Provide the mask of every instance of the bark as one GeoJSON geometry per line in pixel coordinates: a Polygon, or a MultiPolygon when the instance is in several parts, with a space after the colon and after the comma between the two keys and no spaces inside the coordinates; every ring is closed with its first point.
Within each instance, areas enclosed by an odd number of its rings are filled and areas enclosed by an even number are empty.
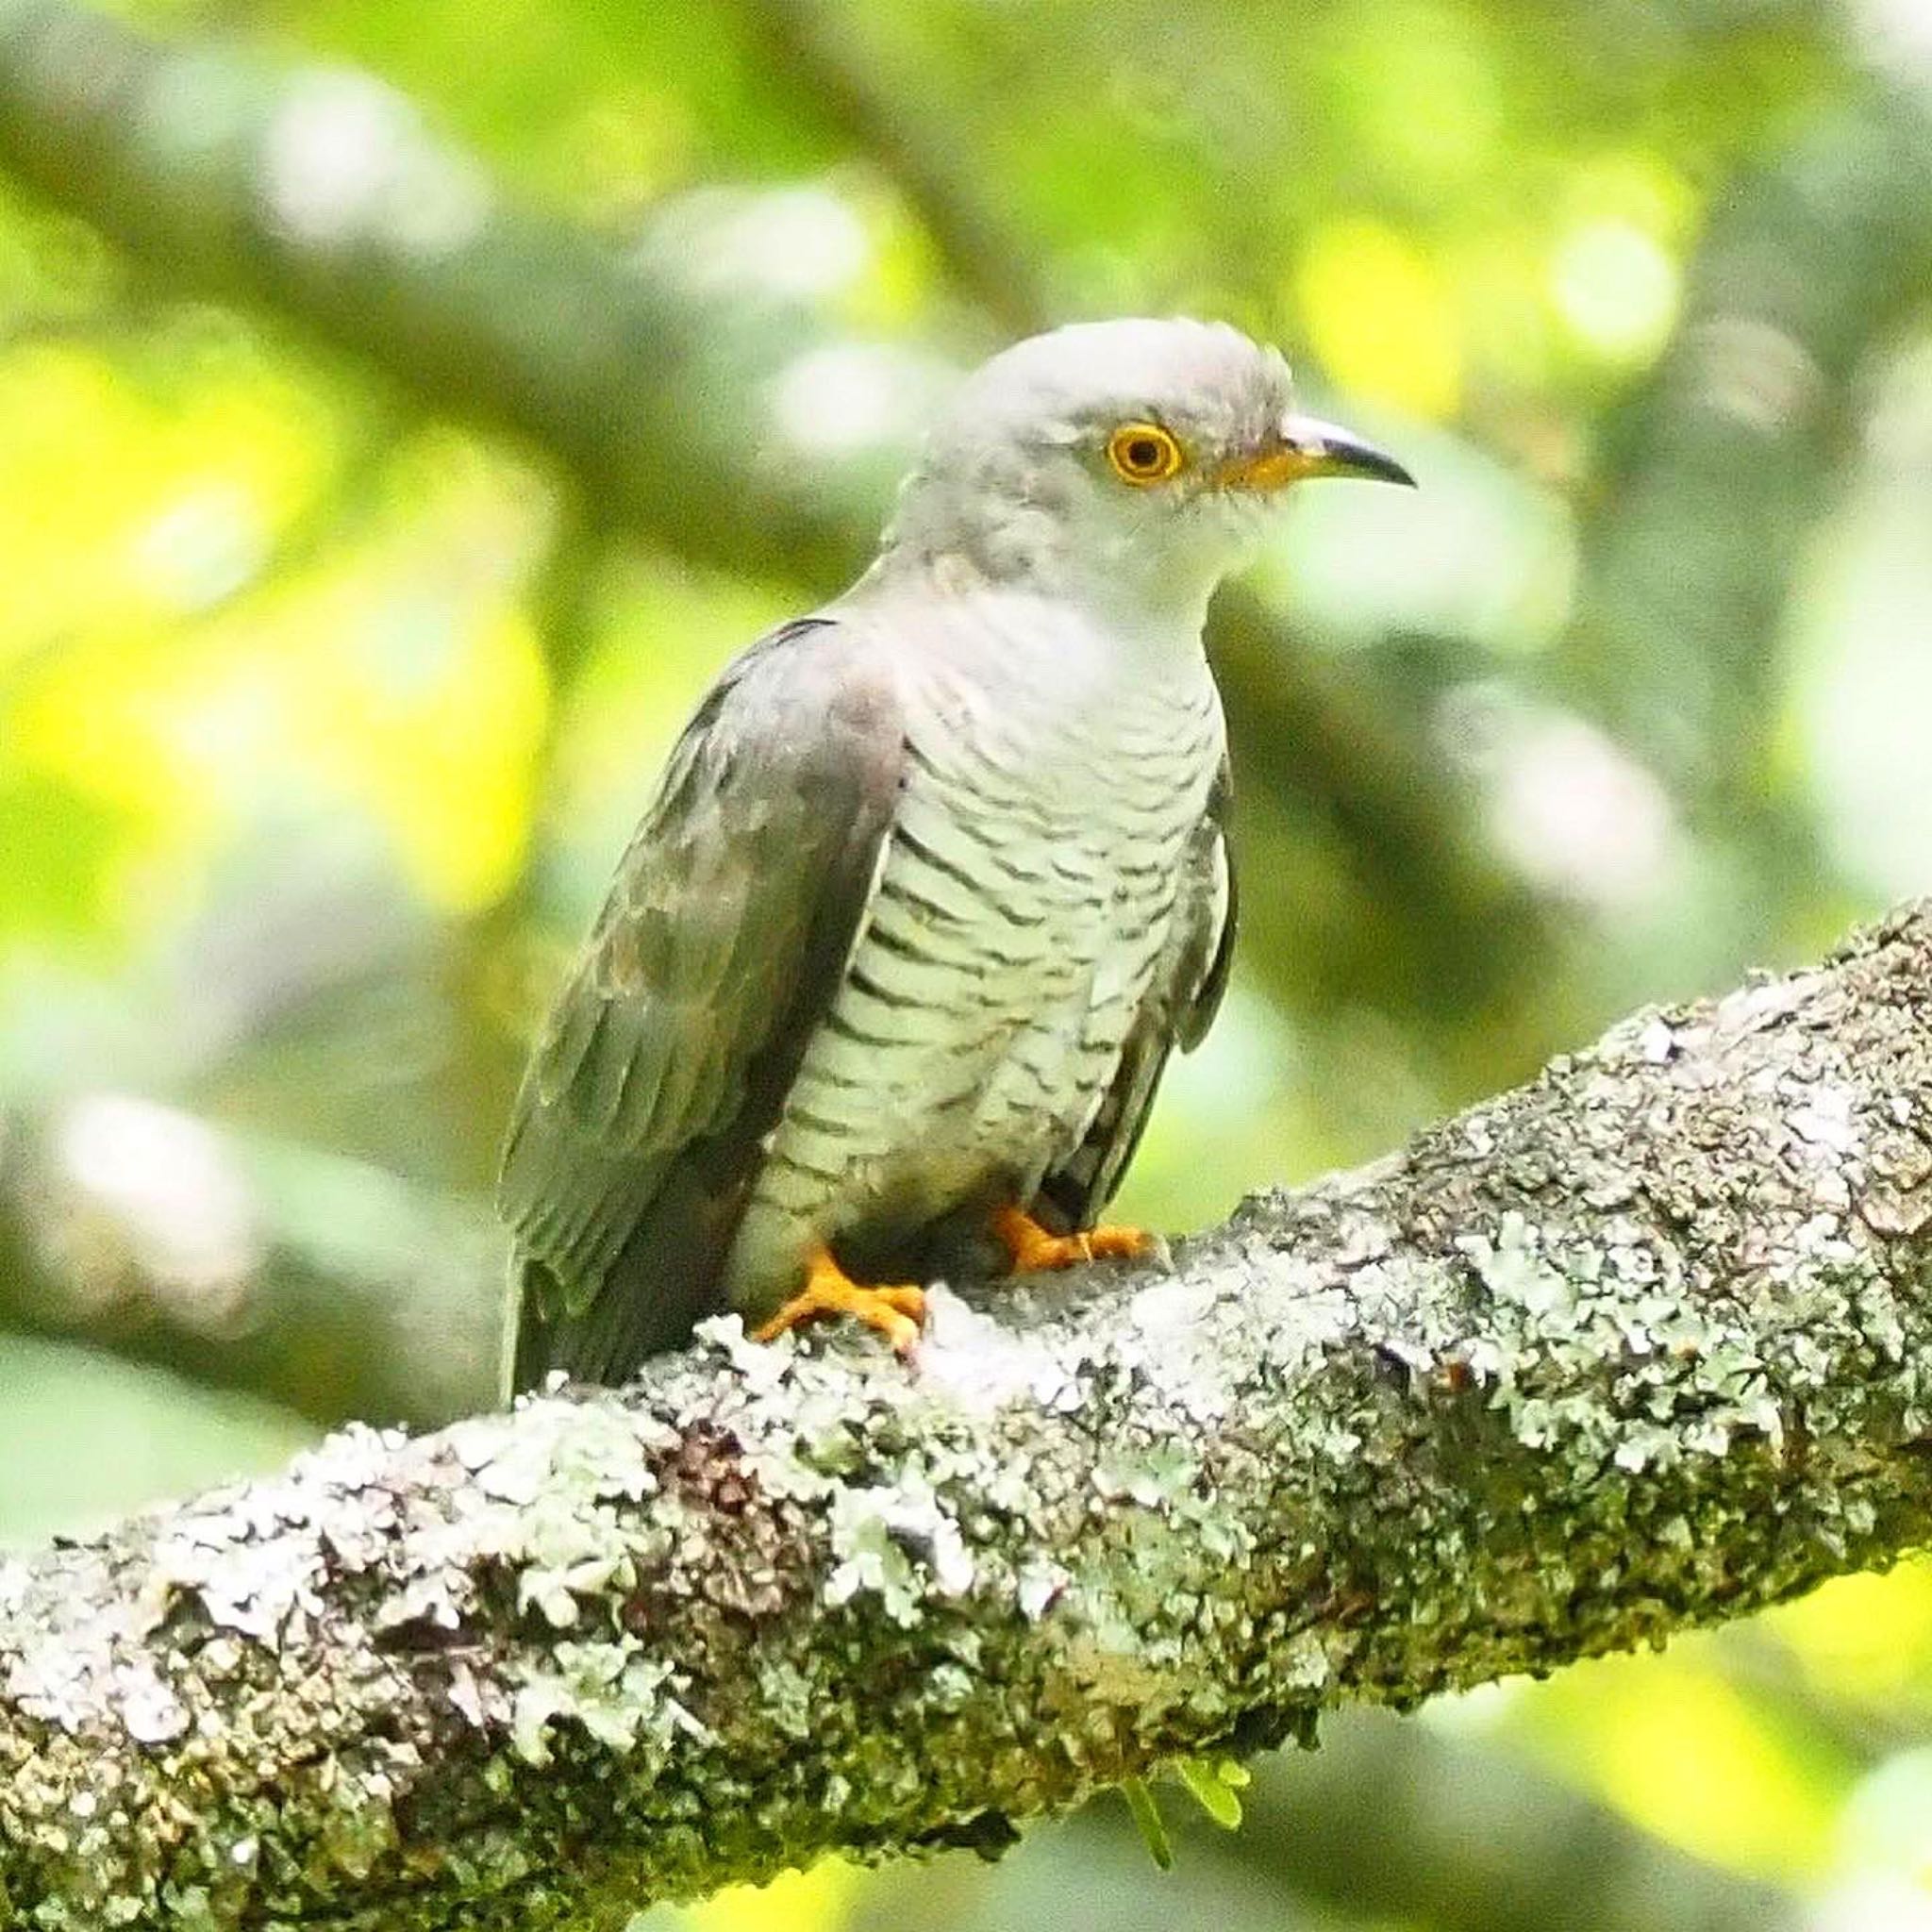
{"type": "Polygon", "coordinates": [[[1857,938],[1824,966],[1689,1008],[1643,1015],[1364,1172],[1257,1198],[1158,1268],[962,1297],[938,1290],[929,1336],[907,1362],[849,1333],[759,1348],[725,1318],[625,1391],[546,1397],[417,1440],[352,1427],[271,1482],[230,1490],[0,1567],[0,1896],[19,1925],[621,1927],[636,1908],[817,1857],[1005,1846],[1018,1824],[1178,1753],[1241,1753],[1310,1735],[1322,1709],[1354,1699],[1407,1707],[1437,1691],[1665,1638],[1896,1557],[1932,1523],[1932,1332],[1922,1290],[1932,1226],[1932,908],[1857,938]]]}

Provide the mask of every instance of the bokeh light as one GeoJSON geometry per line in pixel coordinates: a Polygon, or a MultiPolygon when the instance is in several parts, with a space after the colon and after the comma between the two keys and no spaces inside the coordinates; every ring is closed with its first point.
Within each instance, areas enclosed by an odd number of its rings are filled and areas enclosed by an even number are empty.
{"type": "MultiPolygon", "coordinates": [[[[1213,1220],[1245,1189],[1368,1158],[1638,1007],[1813,955],[1889,899],[1931,890],[1932,65],[1917,0],[1333,1],[1317,8],[708,0],[680,8],[376,0],[237,14],[176,0],[44,0],[58,19],[136,33],[133,92],[81,148],[0,35],[0,1548],[276,1461],[348,1413],[425,1424],[491,1400],[502,1257],[488,1201],[499,1131],[531,1032],[689,710],[735,649],[848,582],[891,509],[892,480],[962,368],[1034,325],[1124,310],[1221,316],[1281,342],[1310,407],[1395,449],[1421,490],[1303,491],[1213,634],[1232,729],[1245,936],[1220,1029],[1173,1074],[1121,1207],[1175,1229],[1213,1220]]],[[[1932,1572],[1907,1565],[1676,1647],[1436,1706],[1422,1723],[1336,1725],[1333,1751],[1263,1764],[1242,1834],[1181,1833],[1182,1873],[1158,1890],[1117,1806],[1034,1836],[992,1875],[958,1857],[873,1874],[840,1866],[647,1921],[720,1932],[998,1932],[1045,1922],[1473,1932],[1925,1932],[1932,1924],[1932,1572]]]]}

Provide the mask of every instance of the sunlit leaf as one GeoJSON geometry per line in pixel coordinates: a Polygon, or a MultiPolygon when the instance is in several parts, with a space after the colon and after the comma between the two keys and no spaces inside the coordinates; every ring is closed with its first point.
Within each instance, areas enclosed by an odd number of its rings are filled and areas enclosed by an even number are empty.
{"type": "Polygon", "coordinates": [[[1145,1780],[1136,1777],[1123,1779],[1119,1789],[1139,1834],[1156,1866],[1163,1872],[1171,1871],[1174,1865],[1172,1844],[1150,1787],[1145,1780]]]}

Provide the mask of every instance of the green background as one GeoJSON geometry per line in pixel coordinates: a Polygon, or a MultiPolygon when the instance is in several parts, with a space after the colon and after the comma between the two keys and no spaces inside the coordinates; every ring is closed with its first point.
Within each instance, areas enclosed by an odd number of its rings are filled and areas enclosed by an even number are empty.
{"type": "MultiPolygon", "coordinates": [[[[1920,0],[1314,0],[1307,6],[709,0],[671,8],[567,0],[159,0],[104,12],[0,0],[0,1539],[17,1544],[281,1458],[347,1414],[429,1423],[488,1399],[500,1255],[486,1202],[493,1147],[527,1037],[684,715],[734,648],[840,586],[862,557],[917,431],[960,367],[1045,322],[1131,311],[1225,317],[1290,351],[1311,406],[1387,442],[1424,488],[1308,491],[1215,626],[1235,739],[1247,935],[1221,1027],[1174,1075],[1122,1208],[1167,1227],[1217,1218],[1245,1187],[1367,1158],[1643,1002],[1724,988],[1751,965],[1801,960],[1932,874],[1932,20],[1920,0]]],[[[833,1867],[684,1916],[716,1932],[1027,1927],[1932,1928],[1932,1574],[1916,1564],[1651,1657],[1329,1728],[1323,1752],[1259,1765],[1243,1832],[1224,1837],[1170,1792],[1181,1869],[1158,1878],[1113,1801],[1031,1839],[996,1872],[961,1857],[867,1876],[833,1867]]]]}

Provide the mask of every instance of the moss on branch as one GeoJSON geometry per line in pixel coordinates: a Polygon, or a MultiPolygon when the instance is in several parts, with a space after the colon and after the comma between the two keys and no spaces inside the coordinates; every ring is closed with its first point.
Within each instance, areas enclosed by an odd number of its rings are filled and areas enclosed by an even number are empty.
{"type": "Polygon", "coordinates": [[[543,1398],[420,1439],[351,1428],[271,1482],[232,1489],[0,1568],[0,1919],[17,1925],[621,1926],[638,1907],[814,1858],[1005,1845],[1019,1824],[1179,1752],[1241,1752],[1309,1734],[1321,1709],[1355,1698],[1407,1707],[1439,1690],[1663,1638],[1894,1557],[1927,1533],[1932,1333],[1922,1290],[1932,1215],[1932,915],[1917,911],[1857,940],[1825,966],[1682,1010],[1647,1014],[1368,1171],[1252,1201],[1162,1271],[1110,1272],[974,1300],[939,1291],[931,1335],[908,1363],[853,1335],[759,1348],[725,1320],[625,1392],[543,1398]]]}

